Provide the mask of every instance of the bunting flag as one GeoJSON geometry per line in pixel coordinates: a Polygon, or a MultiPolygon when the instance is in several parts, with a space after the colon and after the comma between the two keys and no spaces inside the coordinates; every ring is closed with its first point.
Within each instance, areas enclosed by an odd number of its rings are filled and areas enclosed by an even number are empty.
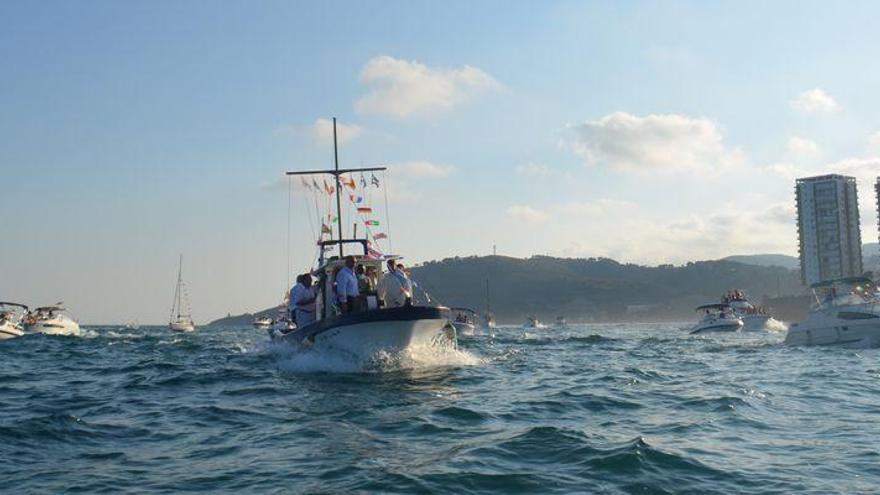
{"type": "Polygon", "coordinates": [[[380,183],[378,178],[374,175],[376,174],[371,174],[371,184],[376,187],[379,187],[380,183]]]}
{"type": "Polygon", "coordinates": [[[364,198],[358,195],[354,201],[354,202],[358,204],[363,202],[364,198]]]}
{"type": "Polygon", "coordinates": [[[377,233],[373,235],[374,240],[387,239],[387,235],[383,233],[377,233]]]}
{"type": "Polygon", "coordinates": [[[331,228],[322,222],[321,229],[321,233],[324,234],[328,234],[332,235],[332,231],[331,228]]]}
{"type": "Polygon", "coordinates": [[[308,183],[304,177],[301,177],[301,182],[304,187],[306,190],[310,190],[311,189],[311,185],[308,183]]]}
{"type": "Polygon", "coordinates": [[[372,213],[372,208],[368,207],[358,207],[357,210],[358,213],[365,213],[367,214],[372,213]]]}
{"type": "Polygon", "coordinates": [[[370,226],[379,226],[379,222],[375,220],[366,220],[364,223],[365,225],[370,226]]]}
{"type": "Polygon", "coordinates": [[[315,191],[319,191],[321,189],[317,182],[315,178],[312,178],[312,185],[315,191]]]}
{"type": "Polygon", "coordinates": [[[329,185],[325,178],[324,183],[324,188],[325,192],[329,195],[331,195],[335,192],[335,188],[329,185]]]}
{"type": "Polygon", "coordinates": [[[356,185],[355,181],[350,177],[340,176],[339,179],[342,184],[348,186],[350,189],[355,190],[357,186],[356,185]]]}
{"type": "Polygon", "coordinates": [[[361,173],[360,178],[360,182],[361,188],[365,189],[367,187],[367,183],[363,173],[361,173]]]}

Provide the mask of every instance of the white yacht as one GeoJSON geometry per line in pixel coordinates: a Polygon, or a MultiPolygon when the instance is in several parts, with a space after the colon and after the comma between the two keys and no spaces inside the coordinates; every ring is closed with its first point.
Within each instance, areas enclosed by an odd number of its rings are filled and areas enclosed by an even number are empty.
{"type": "MultiPolygon", "coordinates": [[[[414,349],[455,349],[457,345],[456,329],[451,323],[452,315],[448,308],[414,304],[411,293],[403,306],[395,307],[384,306],[374,289],[382,276],[393,276],[385,272],[387,263],[400,257],[384,255],[376,250],[372,242],[388,236],[384,232],[380,238],[369,231],[380,223],[369,217],[373,210],[362,203],[357,208],[359,223],[366,226],[366,236],[359,237],[355,227],[349,238],[343,232],[342,188],[347,187],[354,191],[359,187],[351,175],[385,171],[384,167],[340,169],[337,159],[333,170],[286,172],[293,176],[331,174],[335,183],[333,188],[325,180],[323,189],[315,187],[315,194],[335,195],[335,205],[327,215],[330,223],[336,223],[336,239],[332,238],[332,228],[323,224],[318,241],[318,266],[311,272],[317,281],[317,297],[315,305],[315,321],[285,332],[272,332],[273,338],[285,340],[296,345],[329,354],[352,357],[366,363],[385,354],[395,354],[414,349]],[[336,302],[335,275],[345,266],[348,256],[354,258],[355,263],[364,267],[371,288],[349,303],[354,307],[343,313],[336,302]],[[330,234],[332,239],[324,240],[324,234],[330,234]],[[351,252],[351,246],[356,246],[357,252],[351,252]],[[328,254],[335,251],[335,256],[328,254]]],[[[362,191],[370,184],[379,187],[379,179],[373,175],[369,182],[361,175],[362,191]]],[[[336,124],[334,119],[334,157],[338,159],[336,136],[336,124]]],[[[355,196],[351,195],[353,204],[355,196]]]]}
{"type": "Polygon", "coordinates": [[[273,319],[269,317],[259,317],[254,319],[253,325],[255,329],[261,330],[265,330],[271,328],[274,323],[273,319]]]}
{"type": "Polygon", "coordinates": [[[32,333],[40,333],[49,335],[78,336],[80,333],[80,326],[68,313],[59,301],[57,305],[40,307],[28,313],[24,320],[27,332],[32,333]]]}
{"type": "Polygon", "coordinates": [[[454,317],[451,323],[455,328],[458,336],[472,336],[476,334],[476,328],[477,314],[472,310],[465,308],[449,308],[454,317]]]}
{"type": "Polygon", "coordinates": [[[177,332],[192,332],[196,329],[191,316],[191,310],[189,306],[188,294],[182,276],[182,255],[180,255],[178,277],[171,312],[169,323],[170,330],[177,332]]]}
{"type": "Polygon", "coordinates": [[[703,318],[690,329],[690,334],[696,334],[712,332],[736,332],[741,330],[743,326],[743,321],[730,308],[727,304],[706,304],[696,308],[696,311],[704,313],[703,318]]]}
{"type": "Polygon", "coordinates": [[[545,329],[548,327],[534,316],[529,316],[526,323],[523,326],[523,328],[528,329],[545,329]]]}
{"type": "Polygon", "coordinates": [[[722,303],[727,304],[743,322],[743,331],[774,331],[784,329],[784,324],[772,317],[766,308],[753,305],[747,298],[743,290],[734,289],[730,291],[722,297],[722,303]]]}
{"type": "Polygon", "coordinates": [[[28,312],[28,307],[19,303],[5,302],[0,302],[0,340],[5,340],[15,338],[24,335],[24,331],[22,321],[28,312]]]}
{"type": "Polygon", "coordinates": [[[790,345],[821,345],[863,343],[870,345],[880,345],[880,301],[876,285],[868,278],[856,277],[819,283],[811,286],[816,299],[816,303],[804,321],[791,325],[784,342],[790,345]]]}

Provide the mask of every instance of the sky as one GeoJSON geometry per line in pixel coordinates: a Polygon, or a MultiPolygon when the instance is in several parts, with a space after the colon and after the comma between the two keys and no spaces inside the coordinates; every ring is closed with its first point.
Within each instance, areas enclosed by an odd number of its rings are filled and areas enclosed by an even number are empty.
{"type": "Polygon", "coordinates": [[[877,218],[873,182],[880,173],[880,32],[875,28],[880,9],[876,2],[498,2],[90,1],[0,2],[0,163],[3,245],[0,258],[0,299],[39,305],[63,301],[83,323],[165,323],[170,312],[180,253],[196,324],[229,314],[260,310],[280,301],[291,272],[303,272],[314,263],[314,193],[286,182],[284,171],[333,167],[329,119],[338,118],[341,167],[388,166],[382,179],[389,209],[377,189],[370,200],[396,251],[410,263],[492,253],[514,256],[610,257],[625,262],[661,264],[761,253],[798,254],[793,193],[795,177],[839,172],[858,177],[863,242],[877,242],[877,218]]]}

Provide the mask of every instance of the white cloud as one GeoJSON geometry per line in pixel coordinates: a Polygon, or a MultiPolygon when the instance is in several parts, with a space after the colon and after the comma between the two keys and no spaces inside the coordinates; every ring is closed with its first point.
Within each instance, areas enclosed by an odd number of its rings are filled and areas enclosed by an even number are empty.
{"type": "MultiPolygon", "coordinates": [[[[327,144],[332,144],[333,140],[333,124],[331,119],[319,118],[310,127],[310,131],[313,139],[317,142],[327,144]]],[[[363,130],[360,126],[353,124],[345,124],[337,121],[337,138],[338,144],[342,145],[355,139],[361,134],[363,130]]]]}
{"type": "Polygon", "coordinates": [[[803,92],[790,102],[790,106],[797,111],[805,114],[820,113],[834,113],[840,110],[840,106],[833,98],[820,88],[814,88],[803,92]]]}
{"type": "Polygon", "coordinates": [[[815,175],[811,171],[788,162],[773,163],[765,167],[767,171],[771,172],[773,174],[788,180],[792,181],[798,178],[811,175],[815,175]]]}
{"type": "Polygon", "coordinates": [[[544,212],[528,206],[522,205],[510,206],[506,211],[507,215],[513,219],[519,221],[532,224],[541,223],[548,219],[548,215],[544,212]]]}
{"type": "Polygon", "coordinates": [[[402,163],[389,165],[388,168],[392,174],[398,174],[415,177],[424,177],[443,178],[448,176],[455,169],[447,165],[440,165],[425,161],[413,161],[402,163]]]}
{"type": "Polygon", "coordinates": [[[450,109],[470,99],[477,93],[500,89],[501,85],[488,74],[477,68],[467,65],[457,69],[447,68],[431,68],[417,62],[397,59],[382,55],[369,60],[362,70],[360,77],[361,82],[370,87],[370,91],[355,103],[355,110],[361,113],[387,115],[403,118],[411,115],[450,109]]]}
{"type": "Polygon", "coordinates": [[[552,171],[547,165],[539,163],[530,162],[525,164],[517,166],[515,170],[518,175],[529,177],[538,177],[551,175],[552,171]]]}
{"type": "Polygon", "coordinates": [[[795,158],[805,159],[809,160],[817,158],[819,155],[819,147],[814,141],[796,136],[792,136],[788,140],[786,148],[789,155],[795,158]]]}
{"type": "Polygon", "coordinates": [[[638,116],[616,111],[597,120],[571,126],[574,136],[567,145],[589,165],[605,165],[618,170],[634,172],[716,171],[741,164],[745,158],[739,150],[727,151],[722,142],[722,133],[718,126],[710,120],[674,114],[638,116]]]}

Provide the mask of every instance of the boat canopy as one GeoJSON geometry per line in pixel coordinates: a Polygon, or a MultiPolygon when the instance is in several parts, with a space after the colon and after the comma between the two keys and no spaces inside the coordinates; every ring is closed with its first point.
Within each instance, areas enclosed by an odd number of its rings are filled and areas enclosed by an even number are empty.
{"type": "Polygon", "coordinates": [[[849,277],[824,281],[819,282],[811,285],[811,289],[824,288],[839,285],[854,285],[871,284],[874,282],[871,278],[864,276],[859,276],[857,277],[849,277]]]}
{"type": "Polygon", "coordinates": [[[695,309],[695,311],[699,311],[708,309],[712,309],[721,310],[726,309],[730,306],[727,304],[717,303],[713,303],[711,304],[707,304],[699,306],[695,309]]]}
{"type": "Polygon", "coordinates": [[[10,302],[0,302],[0,306],[13,306],[22,308],[26,310],[30,309],[26,305],[18,303],[10,302]]]}
{"type": "Polygon", "coordinates": [[[476,311],[469,308],[457,307],[453,307],[448,309],[453,312],[461,312],[468,313],[474,315],[479,315],[476,311]]]}

